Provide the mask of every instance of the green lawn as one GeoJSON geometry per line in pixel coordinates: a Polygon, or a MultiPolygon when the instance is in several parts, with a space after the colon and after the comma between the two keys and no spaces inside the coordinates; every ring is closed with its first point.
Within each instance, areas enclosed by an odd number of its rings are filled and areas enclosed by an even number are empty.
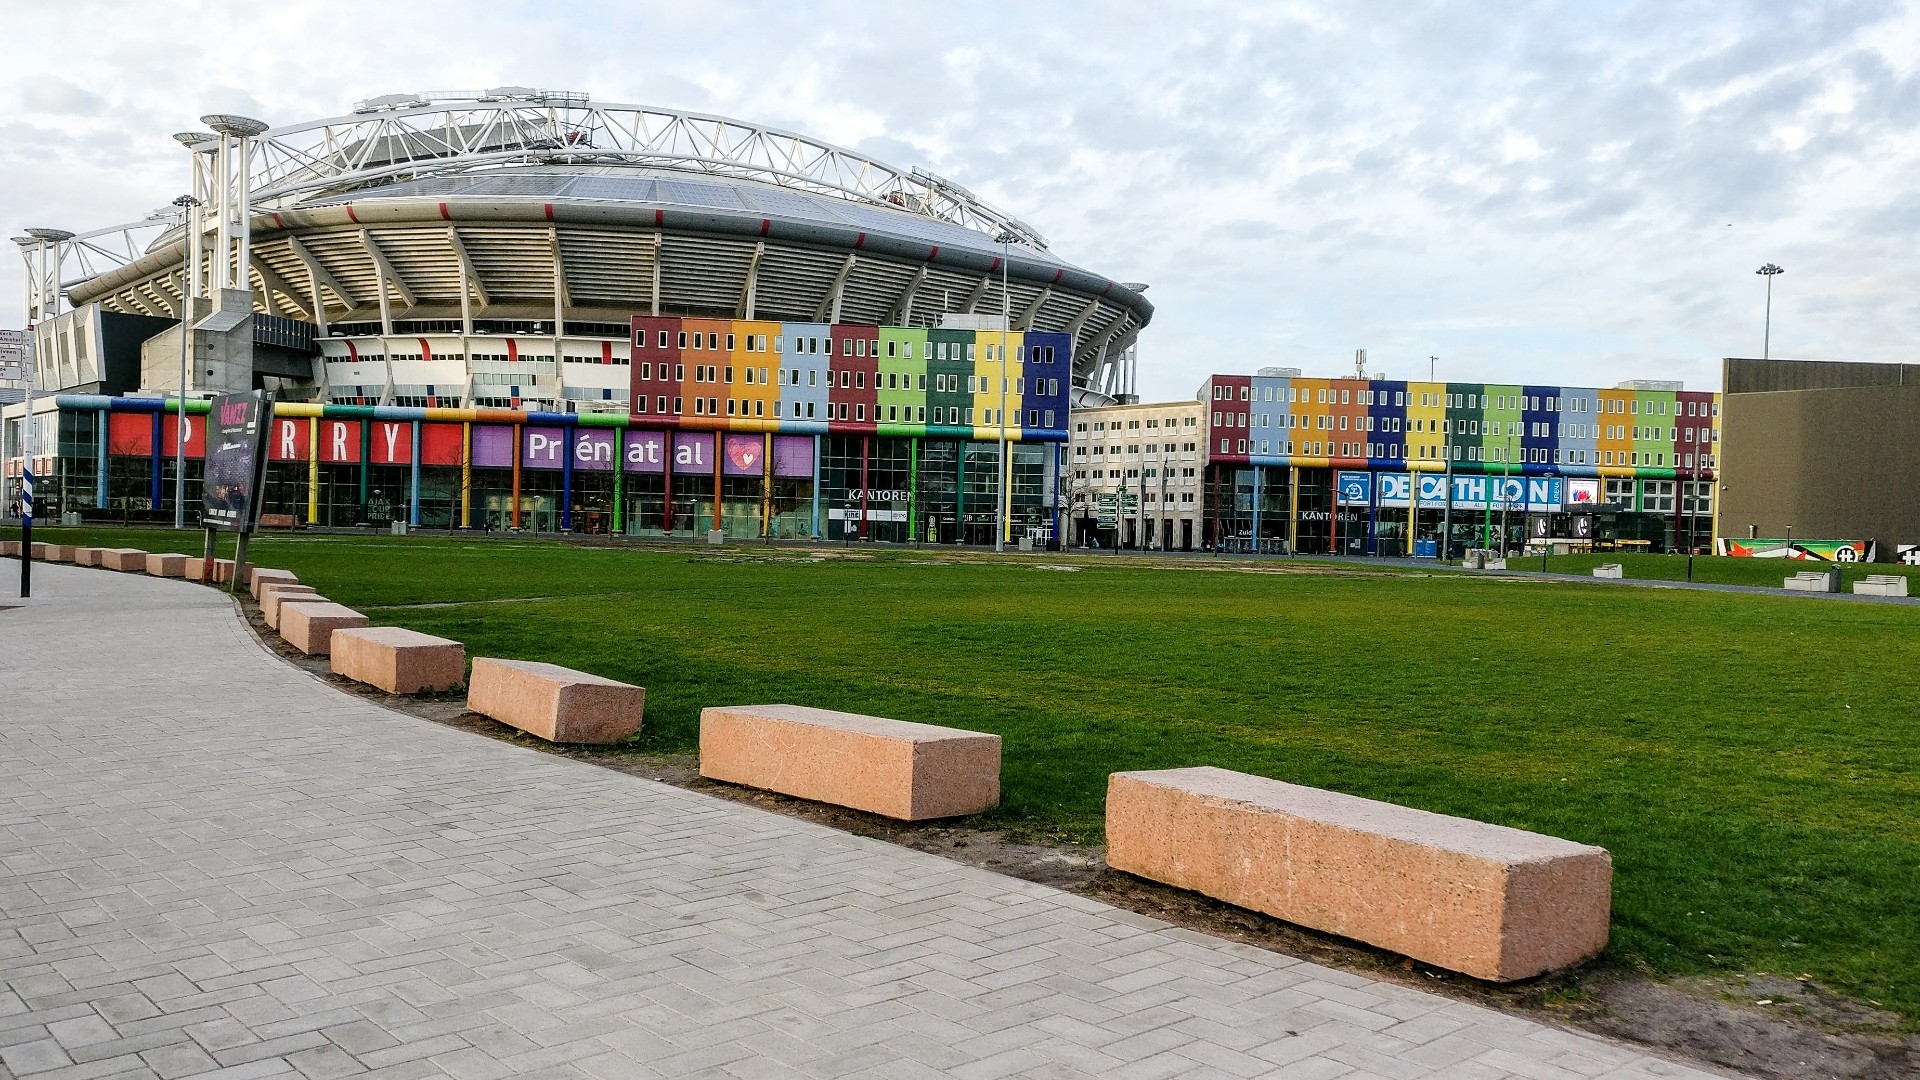
{"type": "MultiPolygon", "coordinates": [[[[1098,557],[996,562],[906,551],[857,560],[718,559],[705,549],[624,550],[532,541],[265,537],[254,552],[376,619],[464,640],[471,653],[554,661],[648,686],[648,719],[638,749],[692,750],[701,705],[782,700],[991,731],[1005,737],[1004,803],[991,819],[1013,829],[1086,841],[1100,836],[1105,775],[1114,770],[1211,764],[1605,845],[1616,859],[1613,958],[1660,973],[1762,971],[1801,974],[1920,1019],[1920,609],[1903,606],[1487,578],[1468,574],[1247,573],[1204,559],[1175,570],[1098,557]]],[[[162,550],[167,534],[85,532],[87,538],[162,550]]]]}

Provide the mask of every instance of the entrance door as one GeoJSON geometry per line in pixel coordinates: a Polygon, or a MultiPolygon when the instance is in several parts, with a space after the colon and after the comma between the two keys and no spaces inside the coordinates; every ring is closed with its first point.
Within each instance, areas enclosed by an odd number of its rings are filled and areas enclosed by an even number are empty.
{"type": "Polygon", "coordinates": [[[1181,519],[1181,542],[1180,551],[1193,551],[1193,519],[1181,519]]]}

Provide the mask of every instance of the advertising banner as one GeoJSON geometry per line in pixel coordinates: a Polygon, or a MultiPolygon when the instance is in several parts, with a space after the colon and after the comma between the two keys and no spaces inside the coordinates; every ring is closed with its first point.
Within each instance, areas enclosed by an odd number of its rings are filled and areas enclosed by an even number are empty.
{"type": "Polygon", "coordinates": [[[573,434],[574,469],[588,471],[611,471],[613,467],[615,432],[609,429],[593,428],[575,428],[573,434]]]}
{"type": "Polygon", "coordinates": [[[714,435],[705,433],[676,432],[673,436],[673,468],[676,473],[711,473],[713,469],[714,435]]]}
{"type": "Polygon", "coordinates": [[[522,467],[526,469],[556,470],[564,467],[564,454],[567,448],[564,429],[557,427],[528,427],[523,428],[522,436],[524,445],[522,467]]]}
{"type": "Polygon", "coordinates": [[[1570,507],[1581,506],[1598,506],[1601,500],[1601,485],[1598,479],[1571,479],[1566,481],[1566,490],[1565,505],[1570,507]]]}
{"type": "Polygon", "coordinates": [[[423,466],[461,466],[464,451],[464,426],[457,423],[423,423],[421,434],[421,456],[423,466]]]}
{"type": "Polygon", "coordinates": [[[360,462],[360,421],[320,420],[319,460],[324,463],[345,463],[356,464],[360,462]]]}
{"type": "Polygon", "coordinates": [[[271,406],[269,396],[260,390],[242,394],[221,395],[213,399],[208,421],[212,444],[205,467],[203,520],[210,526],[250,532],[258,500],[265,446],[263,438],[271,406]]]}
{"type": "Polygon", "coordinates": [[[752,476],[762,476],[765,462],[764,436],[755,434],[728,434],[723,437],[723,471],[725,475],[752,476]]]}
{"type": "Polygon", "coordinates": [[[153,427],[151,414],[137,413],[108,413],[108,453],[114,456],[151,456],[153,449],[153,427]]]}
{"type": "Polygon", "coordinates": [[[650,430],[629,430],[626,434],[624,457],[624,467],[627,472],[664,473],[667,454],[666,432],[650,430]]]}
{"type": "Polygon", "coordinates": [[[1360,471],[1341,471],[1337,473],[1336,488],[1339,502],[1343,505],[1371,505],[1372,473],[1360,471]]]}
{"type": "Polygon", "coordinates": [[[407,465],[412,463],[412,423],[403,421],[374,421],[371,451],[373,464],[407,465]]]}
{"type": "Polygon", "coordinates": [[[511,468],[514,463],[514,428],[504,425],[476,425],[472,428],[472,463],[474,467],[501,468],[511,468]]]}
{"type": "Polygon", "coordinates": [[[776,436],[774,442],[774,473],[775,477],[800,478],[811,478],[814,464],[814,444],[811,436],[776,436]]]}
{"type": "MultiPolygon", "coordinates": [[[[186,418],[186,430],[185,453],[188,458],[199,458],[203,456],[205,448],[204,436],[206,428],[206,418],[189,414],[186,418]]],[[[179,417],[163,413],[162,442],[162,455],[170,457],[175,453],[179,417]]]]}
{"type": "Polygon", "coordinates": [[[274,461],[307,461],[310,446],[309,431],[310,419],[276,418],[270,430],[270,459],[274,461]]]}
{"type": "Polygon", "coordinates": [[[1731,539],[1723,537],[1718,540],[1719,554],[1730,557],[1775,558],[1806,561],[1850,563],[1872,561],[1876,553],[1874,541],[1840,540],[1731,539]]]}

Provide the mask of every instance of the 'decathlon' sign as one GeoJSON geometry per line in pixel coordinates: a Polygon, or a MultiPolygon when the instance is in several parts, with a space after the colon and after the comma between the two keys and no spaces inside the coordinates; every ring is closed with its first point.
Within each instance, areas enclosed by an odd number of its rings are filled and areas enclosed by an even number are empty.
{"type": "MultiPolygon", "coordinates": [[[[1566,482],[1560,477],[1453,476],[1451,480],[1452,506],[1457,507],[1541,511],[1552,512],[1562,509],[1566,482]]],[[[1377,484],[1377,501],[1372,504],[1384,508],[1409,508],[1415,478],[1406,473],[1378,473],[1373,475],[1377,484]]],[[[1364,480],[1370,474],[1362,472],[1341,472],[1336,481],[1340,503],[1344,505],[1368,505],[1371,492],[1364,480]]],[[[1424,473],[1417,476],[1419,505],[1428,508],[1445,506],[1448,502],[1448,478],[1445,474],[1424,473]]]]}
{"type": "Polygon", "coordinates": [[[263,433],[271,399],[263,390],[246,393],[217,396],[212,402],[207,427],[207,453],[205,470],[203,520],[209,526],[250,532],[261,493],[265,444],[263,433]]]}

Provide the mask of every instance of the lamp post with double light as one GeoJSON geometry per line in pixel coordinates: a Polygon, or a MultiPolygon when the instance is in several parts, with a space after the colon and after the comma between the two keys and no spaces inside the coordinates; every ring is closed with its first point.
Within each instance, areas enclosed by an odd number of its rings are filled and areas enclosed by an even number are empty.
{"type": "Polygon", "coordinates": [[[1770,359],[1770,327],[1771,287],[1774,277],[1784,273],[1784,269],[1772,263],[1768,263],[1757,270],[1756,274],[1763,276],[1766,281],[1766,310],[1763,337],[1763,359],[1770,359]]]}

